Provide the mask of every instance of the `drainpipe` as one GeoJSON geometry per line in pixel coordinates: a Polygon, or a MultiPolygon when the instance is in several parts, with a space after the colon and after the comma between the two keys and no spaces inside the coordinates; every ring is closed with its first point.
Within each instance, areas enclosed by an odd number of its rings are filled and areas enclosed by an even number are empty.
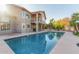
{"type": "Polygon", "coordinates": [[[38,32],[38,23],[39,25],[38,20],[38,13],[36,13],[36,32],[38,32]]]}

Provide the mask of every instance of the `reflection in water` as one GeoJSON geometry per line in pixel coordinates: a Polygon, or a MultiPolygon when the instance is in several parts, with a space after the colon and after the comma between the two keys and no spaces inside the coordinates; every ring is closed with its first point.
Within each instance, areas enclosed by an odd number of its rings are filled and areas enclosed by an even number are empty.
{"type": "Polygon", "coordinates": [[[56,33],[48,33],[48,37],[50,41],[51,40],[54,38],[55,34],[56,33]]]}
{"type": "Polygon", "coordinates": [[[57,34],[58,40],[61,36],[62,35],[64,34],[64,32],[57,32],[57,34]]]}
{"type": "Polygon", "coordinates": [[[50,33],[52,34],[48,33],[46,36],[46,42],[47,40],[46,48],[45,52],[48,53],[46,52],[50,52],[51,49],[54,48],[54,47],[56,44],[58,40],[57,33],[50,33]]]}

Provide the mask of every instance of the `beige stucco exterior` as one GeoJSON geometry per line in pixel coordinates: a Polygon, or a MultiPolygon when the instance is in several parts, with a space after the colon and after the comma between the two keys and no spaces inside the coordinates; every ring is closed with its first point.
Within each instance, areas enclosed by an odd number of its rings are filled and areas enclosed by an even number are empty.
{"type": "Polygon", "coordinates": [[[39,11],[35,12],[32,12],[32,20],[31,24],[33,32],[34,31],[41,31],[45,29],[45,22],[46,18],[45,13],[44,11],[39,11]]]}
{"type": "Polygon", "coordinates": [[[9,5],[9,7],[10,11],[9,11],[11,15],[15,16],[16,18],[16,23],[17,25],[16,24],[17,29],[15,29],[19,32],[30,32],[31,28],[31,13],[24,9],[15,5],[9,5]],[[29,24],[29,28],[28,26],[29,24]]]}
{"type": "MultiPolygon", "coordinates": [[[[7,10],[4,13],[0,14],[0,34],[15,33],[18,32],[18,33],[27,33],[27,32],[30,32],[33,31],[32,23],[35,23],[36,24],[36,29],[37,31],[39,30],[39,24],[43,25],[42,24],[45,24],[45,14],[44,11],[38,11],[38,12],[30,12],[28,10],[24,8],[13,4],[9,4],[5,6],[7,7],[7,10]],[[33,17],[33,14],[35,14],[35,16],[33,17]],[[40,14],[40,17],[39,17],[39,14],[40,14]],[[36,19],[34,20],[34,18],[36,19]],[[3,21],[2,21],[3,20],[3,21]],[[35,21],[35,22],[34,21],[35,21]],[[7,29],[8,28],[8,29],[7,29]]],[[[41,26],[41,29],[42,29],[42,26],[41,26]]]]}

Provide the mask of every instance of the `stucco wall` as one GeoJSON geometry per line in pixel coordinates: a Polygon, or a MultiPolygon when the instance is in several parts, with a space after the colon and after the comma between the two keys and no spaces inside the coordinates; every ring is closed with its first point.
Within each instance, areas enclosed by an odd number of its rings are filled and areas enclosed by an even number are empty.
{"type": "Polygon", "coordinates": [[[5,18],[5,21],[7,17],[9,20],[10,18],[10,23],[9,21],[10,26],[10,30],[2,31],[0,29],[0,34],[4,34],[16,32],[25,32],[23,33],[28,32],[32,31],[31,30],[31,15],[28,11],[21,9],[23,8],[18,8],[17,6],[11,5],[7,5],[7,9],[6,13],[4,13],[3,17],[0,13],[0,18],[5,18]],[[28,14],[29,18],[21,16],[21,12],[22,14],[24,12],[27,16],[28,14]],[[22,24],[26,24],[25,25],[24,27],[25,27],[24,29],[22,24]],[[28,27],[29,24],[30,27],[28,27]],[[5,16],[6,14],[6,17],[5,16]],[[9,16],[9,17],[8,18],[8,16],[9,16]]]}
{"type": "Polygon", "coordinates": [[[27,28],[29,27],[26,26],[30,25],[31,26],[31,14],[27,11],[20,9],[22,8],[18,8],[16,7],[11,5],[10,7],[9,5],[10,14],[14,16],[16,16],[17,20],[16,18],[17,22],[16,20],[17,24],[17,29],[16,27],[17,32],[30,32],[31,27],[27,28]],[[23,12],[27,14],[28,16],[29,14],[29,18],[27,20],[27,17],[23,17],[22,18],[21,13],[23,13],[23,12]],[[25,23],[25,28],[23,30],[22,24],[25,23]]]}

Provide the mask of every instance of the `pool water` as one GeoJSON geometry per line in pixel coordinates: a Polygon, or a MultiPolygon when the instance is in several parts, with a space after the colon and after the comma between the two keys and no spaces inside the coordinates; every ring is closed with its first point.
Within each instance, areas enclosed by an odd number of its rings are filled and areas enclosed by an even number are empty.
{"type": "Polygon", "coordinates": [[[14,38],[9,39],[5,40],[5,41],[14,52],[14,53],[19,54],[48,54],[55,46],[59,40],[60,38],[64,33],[62,32],[46,32],[42,33],[36,34],[25,36],[14,38]]]}

